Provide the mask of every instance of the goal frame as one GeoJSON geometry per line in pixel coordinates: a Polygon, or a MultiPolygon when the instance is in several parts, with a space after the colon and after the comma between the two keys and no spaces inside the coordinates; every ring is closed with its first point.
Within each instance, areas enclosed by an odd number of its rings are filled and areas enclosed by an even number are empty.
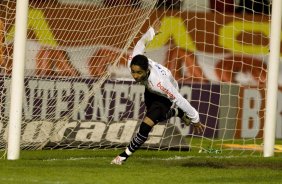
{"type": "Polygon", "coordinates": [[[9,125],[8,123],[9,128],[8,137],[8,145],[7,160],[14,160],[19,159],[20,155],[20,144],[21,130],[22,110],[24,87],[24,78],[25,58],[26,44],[27,36],[26,38],[27,33],[28,7],[28,0],[17,0],[16,4],[15,37],[14,49],[13,66],[11,81],[11,103],[9,117],[9,125]]]}
{"type": "MultiPolygon", "coordinates": [[[[28,0],[17,0],[16,11],[16,22],[14,51],[13,66],[13,70],[11,80],[11,102],[9,118],[8,146],[7,159],[10,160],[15,160],[20,158],[20,143],[22,110],[24,87],[24,64],[27,29],[28,0]]],[[[278,79],[280,52],[280,43],[281,21],[281,12],[282,2],[279,0],[273,0],[271,22],[270,46],[269,63],[268,71],[267,84],[267,92],[266,115],[264,131],[264,157],[268,157],[273,156],[274,152],[275,132],[276,123],[277,91],[272,89],[277,89],[278,85],[278,79]]]]}
{"type": "Polygon", "coordinates": [[[264,130],[264,147],[263,149],[264,157],[270,157],[274,155],[275,133],[276,124],[277,102],[278,77],[279,72],[280,52],[280,44],[281,22],[281,17],[282,1],[278,0],[273,0],[272,9],[271,21],[270,28],[271,26],[270,41],[270,48],[268,70],[267,81],[267,85],[266,108],[266,116],[264,130]]]}

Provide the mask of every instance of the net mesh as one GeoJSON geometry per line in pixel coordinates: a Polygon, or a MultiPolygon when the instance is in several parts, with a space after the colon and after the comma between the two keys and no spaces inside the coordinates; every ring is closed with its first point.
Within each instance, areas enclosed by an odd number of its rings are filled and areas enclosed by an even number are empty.
{"type": "MultiPolygon", "coordinates": [[[[157,18],[161,21],[160,32],[147,47],[145,55],[170,69],[180,86],[180,93],[199,111],[201,121],[206,127],[204,134],[195,134],[190,127],[185,127],[177,117],[155,126],[143,148],[150,149],[194,149],[200,152],[219,152],[260,154],[264,121],[268,47],[271,3],[251,1],[215,0],[206,1],[178,0],[155,1],[139,0],[122,0],[118,1],[106,0],[94,1],[80,0],[62,1],[30,1],[28,17],[28,35],[25,71],[25,87],[21,144],[22,149],[89,148],[108,148],[125,147],[134,135],[145,113],[144,99],[143,95],[144,87],[134,82],[126,65],[133,48],[140,37],[157,18]]],[[[1,84],[1,100],[0,147],[6,148],[10,92],[9,88],[12,68],[15,9],[15,0],[1,2],[0,38],[2,42],[0,50],[1,84]]],[[[278,122],[277,138],[281,138],[281,120],[278,122]]]]}

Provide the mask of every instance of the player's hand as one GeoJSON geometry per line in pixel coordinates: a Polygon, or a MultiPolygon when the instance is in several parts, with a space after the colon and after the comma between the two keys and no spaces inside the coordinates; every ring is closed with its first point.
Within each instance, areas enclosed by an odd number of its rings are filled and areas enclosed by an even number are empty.
{"type": "Polygon", "coordinates": [[[191,124],[193,128],[193,133],[202,134],[204,131],[205,126],[201,123],[199,122],[197,123],[191,123],[191,124]]]}
{"type": "Polygon", "coordinates": [[[193,130],[193,134],[196,130],[197,135],[198,134],[202,134],[204,131],[205,126],[199,122],[198,123],[194,123],[191,121],[191,117],[190,119],[185,113],[184,115],[181,119],[183,123],[187,126],[192,126],[193,130]]]}
{"type": "Polygon", "coordinates": [[[152,27],[155,31],[155,33],[156,35],[160,33],[161,22],[160,21],[157,17],[156,20],[153,22],[152,27]]]}

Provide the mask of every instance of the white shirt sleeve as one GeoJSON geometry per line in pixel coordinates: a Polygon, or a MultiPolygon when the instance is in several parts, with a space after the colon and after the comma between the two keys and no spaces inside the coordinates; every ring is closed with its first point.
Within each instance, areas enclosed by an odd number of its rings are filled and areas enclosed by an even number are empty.
{"type": "Polygon", "coordinates": [[[194,123],[198,123],[200,121],[199,117],[199,113],[197,111],[183,96],[178,92],[175,99],[173,101],[178,107],[184,111],[184,114],[185,112],[190,119],[191,117],[191,122],[194,123]]]}
{"type": "Polygon", "coordinates": [[[179,92],[173,85],[171,82],[164,80],[166,81],[158,82],[158,84],[157,84],[155,89],[156,89],[160,92],[166,95],[172,102],[176,104],[176,106],[183,110],[187,115],[190,119],[191,118],[192,123],[198,123],[199,121],[199,114],[196,109],[192,106],[191,105],[179,92]]]}
{"type": "Polygon", "coordinates": [[[153,40],[154,36],[155,36],[155,32],[153,28],[151,27],[150,27],[147,32],[143,35],[139,41],[138,41],[133,50],[132,57],[131,55],[128,61],[128,67],[130,67],[130,64],[133,57],[140,54],[144,54],[145,48],[146,48],[146,44],[153,40]]]}

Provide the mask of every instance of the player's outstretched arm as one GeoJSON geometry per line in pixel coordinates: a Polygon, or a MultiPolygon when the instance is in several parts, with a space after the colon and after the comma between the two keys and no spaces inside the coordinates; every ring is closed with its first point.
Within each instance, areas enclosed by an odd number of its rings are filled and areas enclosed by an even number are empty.
{"type": "Polygon", "coordinates": [[[147,43],[151,41],[151,39],[152,41],[155,35],[155,32],[153,28],[151,26],[147,31],[141,38],[137,43],[134,48],[133,51],[132,55],[129,57],[128,64],[128,68],[130,68],[130,64],[133,57],[137,55],[142,55],[144,54],[147,43]]]}
{"type": "Polygon", "coordinates": [[[153,40],[153,39],[157,32],[158,33],[160,28],[161,22],[157,19],[147,31],[141,38],[137,43],[134,48],[133,50],[132,57],[131,55],[128,61],[128,67],[130,67],[130,64],[133,57],[140,54],[143,55],[145,51],[146,46],[149,42],[153,40]]]}

